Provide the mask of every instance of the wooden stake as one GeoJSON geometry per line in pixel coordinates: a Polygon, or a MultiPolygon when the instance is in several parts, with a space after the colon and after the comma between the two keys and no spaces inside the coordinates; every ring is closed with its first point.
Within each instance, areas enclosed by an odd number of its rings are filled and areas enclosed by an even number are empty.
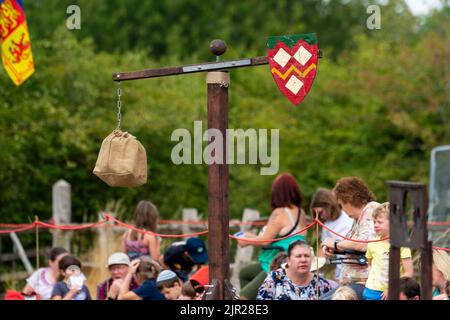
{"type": "Polygon", "coordinates": [[[35,216],[35,220],[36,224],[35,228],[36,234],[36,269],[38,273],[37,279],[36,292],[37,298],[40,298],[39,289],[39,282],[40,278],[39,273],[40,262],[39,239],[39,225],[37,224],[38,220],[38,218],[39,217],[35,216]]]}
{"type": "Polygon", "coordinates": [[[229,76],[227,72],[210,72],[207,77],[208,85],[208,129],[218,129],[222,134],[223,140],[222,151],[222,164],[214,163],[208,165],[208,215],[209,235],[208,239],[209,257],[209,275],[210,283],[215,285],[212,289],[212,294],[207,298],[217,300],[232,299],[232,293],[225,290],[225,280],[229,280],[230,276],[229,241],[229,221],[228,188],[228,180],[229,174],[226,162],[227,157],[226,150],[226,130],[228,127],[228,92],[229,76]]]}

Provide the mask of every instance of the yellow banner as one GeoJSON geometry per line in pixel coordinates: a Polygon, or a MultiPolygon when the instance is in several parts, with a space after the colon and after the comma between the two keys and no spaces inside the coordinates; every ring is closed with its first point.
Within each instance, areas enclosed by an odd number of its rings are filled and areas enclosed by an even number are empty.
{"type": "Polygon", "coordinates": [[[32,55],[29,35],[24,13],[22,8],[16,0],[6,0],[0,3],[0,32],[2,40],[1,51],[3,64],[7,72],[15,84],[18,85],[22,84],[26,79],[34,73],[34,64],[32,55]]]}

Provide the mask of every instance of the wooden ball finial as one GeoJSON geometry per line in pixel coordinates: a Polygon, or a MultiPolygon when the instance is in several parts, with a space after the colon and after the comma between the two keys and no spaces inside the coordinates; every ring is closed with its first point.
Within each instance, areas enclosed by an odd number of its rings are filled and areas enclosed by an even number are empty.
{"type": "Polygon", "coordinates": [[[222,40],[221,39],[217,39],[212,41],[211,40],[210,47],[209,45],[210,50],[214,55],[219,56],[223,54],[226,51],[227,47],[226,43],[222,40]]]}

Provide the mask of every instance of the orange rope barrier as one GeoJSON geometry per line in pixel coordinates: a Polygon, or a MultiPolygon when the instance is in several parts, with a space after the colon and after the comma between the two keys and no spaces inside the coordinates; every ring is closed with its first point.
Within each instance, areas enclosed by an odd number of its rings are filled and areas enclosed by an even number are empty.
{"type": "MultiPolygon", "coordinates": [[[[199,225],[206,224],[209,222],[205,220],[194,221],[188,220],[189,221],[177,220],[159,220],[159,224],[178,224],[195,225],[199,225]]],[[[235,225],[237,226],[242,225],[264,226],[267,223],[264,221],[240,221],[242,222],[234,221],[230,221],[230,225],[235,225]]],[[[17,227],[17,228],[29,226],[31,224],[14,224],[0,223],[0,228],[13,228],[17,227]]],[[[427,222],[428,226],[450,226],[450,222],[437,222],[427,222]]],[[[53,223],[48,225],[54,225],[53,223]]],[[[72,225],[67,227],[73,227],[72,225]]]]}
{"type": "MultiPolygon", "coordinates": [[[[209,230],[188,234],[161,234],[139,229],[131,225],[125,223],[105,213],[104,219],[95,223],[74,226],[68,225],[58,225],[46,223],[38,220],[38,218],[31,224],[1,224],[0,227],[5,226],[19,226],[18,228],[12,229],[0,230],[0,234],[15,233],[27,231],[40,226],[44,228],[72,231],[98,227],[103,225],[110,220],[114,221],[117,224],[140,233],[149,234],[164,238],[184,238],[207,234],[209,230]]],[[[384,241],[389,239],[388,237],[375,240],[358,240],[349,238],[338,233],[323,224],[317,217],[313,222],[302,229],[288,236],[267,240],[254,240],[250,238],[245,238],[229,235],[229,238],[237,240],[244,240],[251,243],[261,243],[274,242],[292,237],[305,231],[317,224],[334,234],[346,240],[359,243],[367,243],[384,241]]],[[[433,249],[450,252],[450,249],[441,247],[433,246],[433,249]]],[[[168,223],[175,220],[164,220],[168,223]]],[[[197,222],[193,221],[196,224],[203,223],[205,222],[197,222]]]]}
{"type": "MultiPolygon", "coordinates": [[[[161,220],[160,219],[159,224],[175,224],[196,225],[201,225],[208,224],[208,221],[204,220],[196,221],[171,220],[161,220]]],[[[244,222],[230,221],[230,225],[237,226],[242,225],[264,226],[267,223],[263,221],[253,221],[255,222],[248,221],[244,222]]],[[[5,224],[0,224],[0,228],[17,228],[29,226],[31,224],[9,224],[3,223],[5,224]]],[[[48,226],[57,226],[49,222],[48,226]]],[[[75,227],[73,226],[66,226],[69,227],[75,227]]]]}
{"type": "Polygon", "coordinates": [[[379,239],[375,240],[358,240],[349,238],[338,233],[329,228],[323,224],[320,220],[316,219],[315,220],[316,222],[324,228],[334,234],[346,240],[359,243],[366,243],[379,242],[384,241],[389,239],[389,237],[379,239]]]}
{"type": "Polygon", "coordinates": [[[450,226],[450,222],[440,222],[434,221],[436,222],[428,222],[427,224],[430,226],[450,226]]]}
{"type": "Polygon", "coordinates": [[[188,234],[173,234],[175,235],[169,234],[161,234],[139,229],[131,225],[124,223],[117,219],[107,214],[105,214],[105,216],[118,224],[123,226],[127,228],[141,233],[148,234],[161,237],[172,238],[177,238],[192,237],[205,234],[209,232],[208,230],[207,230],[200,232],[188,234]]]}
{"type": "Polygon", "coordinates": [[[450,252],[450,249],[448,248],[446,248],[434,246],[432,248],[437,250],[441,250],[445,251],[450,252]]]}
{"type": "Polygon", "coordinates": [[[30,224],[0,224],[0,228],[16,228],[16,227],[18,228],[23,227],[30,226],[30,224]]]}
{"type": "Polygon", "coordinates": [[[26,231],[35,228],[35,224],[33,223],[34,224],[30,224],[26,227],[19,228],[15,229],[4,230],[0,230],[0,234],[15,233],[26,231]]]}
{"type": "Polygon", "coordinates": [[[87,224],[79,226],[63,225],[59,225],[51,224],[39,221],[35,223],[41,226],[46,228],[64,230],[79,230],[92,228],[97,227],[107,222],[109,220],[105,219],[98,222],[94,223],[87,224]]]}

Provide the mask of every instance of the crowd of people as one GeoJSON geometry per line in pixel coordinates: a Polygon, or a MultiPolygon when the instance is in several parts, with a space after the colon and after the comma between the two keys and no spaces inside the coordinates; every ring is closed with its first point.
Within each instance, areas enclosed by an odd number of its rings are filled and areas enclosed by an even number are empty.
{"type": "MultiPolygon", "coordinates": [[[[305,241],[305,214],[302,208],[302,197],[299,185],[293,176],[286,173],[276,177],[272,185],[271,198],[272,212],[267,223],[258,235],[244,233],[238,240],[239,245],[263,246],[259,258],[259,265],[255,264],[243,268],[240,273],[241,299],[279,300],[384,300],[388,298],[390,235],[389,226],[390,203],[377,203],[375,196],[364,181],[358,177],[346,177],[339,179],[332,190],[319,188],[312,198],[309,210],[313,218],[318,218],[326,228],[322,228],[320,250],[315,257],[313,248],[305,241]],[[323,264],[318,262],[321,258],[327,261],[341,261],[336,266],[334,275],[326,279],[320,272],[313,272],[323,264]],[[267,263],[279,251],[287,252],[286,262],[274,270],[268,270],[267,263]],[[288,235],[293,237],[282,238],[288,235]]],[[[433,299],[440,300],[448,300],[450,295],[449,289],[450,277],[450,256],[444,251],[434,250],[432,271],[433,299]]],[[[400,299],[420,300],[420,285],[415,278],[411,250],[407,248],[401,248],[400,253],[400,299]]]]}
{"type": "MultiPolygon", "coordinates": [[[[209,282],[208,253],[205,243],[202,239],[195,237],[182,241],[172,243],[165,252],[161,254],[160,245],[161,239],[150,233],[142,233],[135,230],[129,230],[124,233],[121,243],[121,251],[114,253],[108,257],[107,266],[109,273],[109,277],[97,285],[95,297],[86,286],[86,278],[82,271],[82,264],[79,258],[69,253],[64,247],[53,247],[49,253],[48,266],[37,270],[26,280],[26,285],[21,291],[9,290],[5,295],[4,300],[24,300],[28,299],[47,300],[158,300],[198,300],[202,298],[209,282]]],[[[134,228],[156,233],[159,216],[158,208],[149,201],[140,201],[135,209],[134,220],[134,228]]]]}
{"type": "MultiPolygon", "coordinates": [[[[312,197],[309,210],[313,218],[318,218],[323,224],[320,248],[316,255],[307,238],[307,216],[302,208],[303,198],[298,181],[291,174],[285,173],[274,178],[271,191],[271,214],[266,224],[257,235],[246,231],[237,240],[239,246],[261,246],[258,261],[241,269],[239,275],[240,288],[239,295],[240,299],[278,300],[383,300],[388,298],[389,260],[389,223],[390,203],[377,203],[375,196],[363,180],[357,177],[346,177],[339,179],[332,190],[320,188],[312,197]],[[339,261],[332,275],[327,277],[319,270],[332,259],[339,261]]],[[[63,248],[55,247],[50,252],[47,267],[36,270],[26,281],[25,287],[20,291],[9,290],[4,299],[85,300],[202,300],[209,286],[208,250],[203,240],[196,237],[173,243],[162,253],[160,247],[161,239],[156,235],[159,215],[157,207],[149,201],[140,201],[135,209],[134,228],[151,232],[143,233],[130,229],[123,234],[120,251],[108,256],[107,266],[110,276],[98,284],[95,296],[88,289],[80,260],[63,248]]],[[[450,256],[444,251],[434,250],[432,267],[433,299],[448,300],[450,295],[450,256]]],[[[415,277],[411,249],[400,248],[400,300],[421,300],[420,286],[415,277]]]]}

